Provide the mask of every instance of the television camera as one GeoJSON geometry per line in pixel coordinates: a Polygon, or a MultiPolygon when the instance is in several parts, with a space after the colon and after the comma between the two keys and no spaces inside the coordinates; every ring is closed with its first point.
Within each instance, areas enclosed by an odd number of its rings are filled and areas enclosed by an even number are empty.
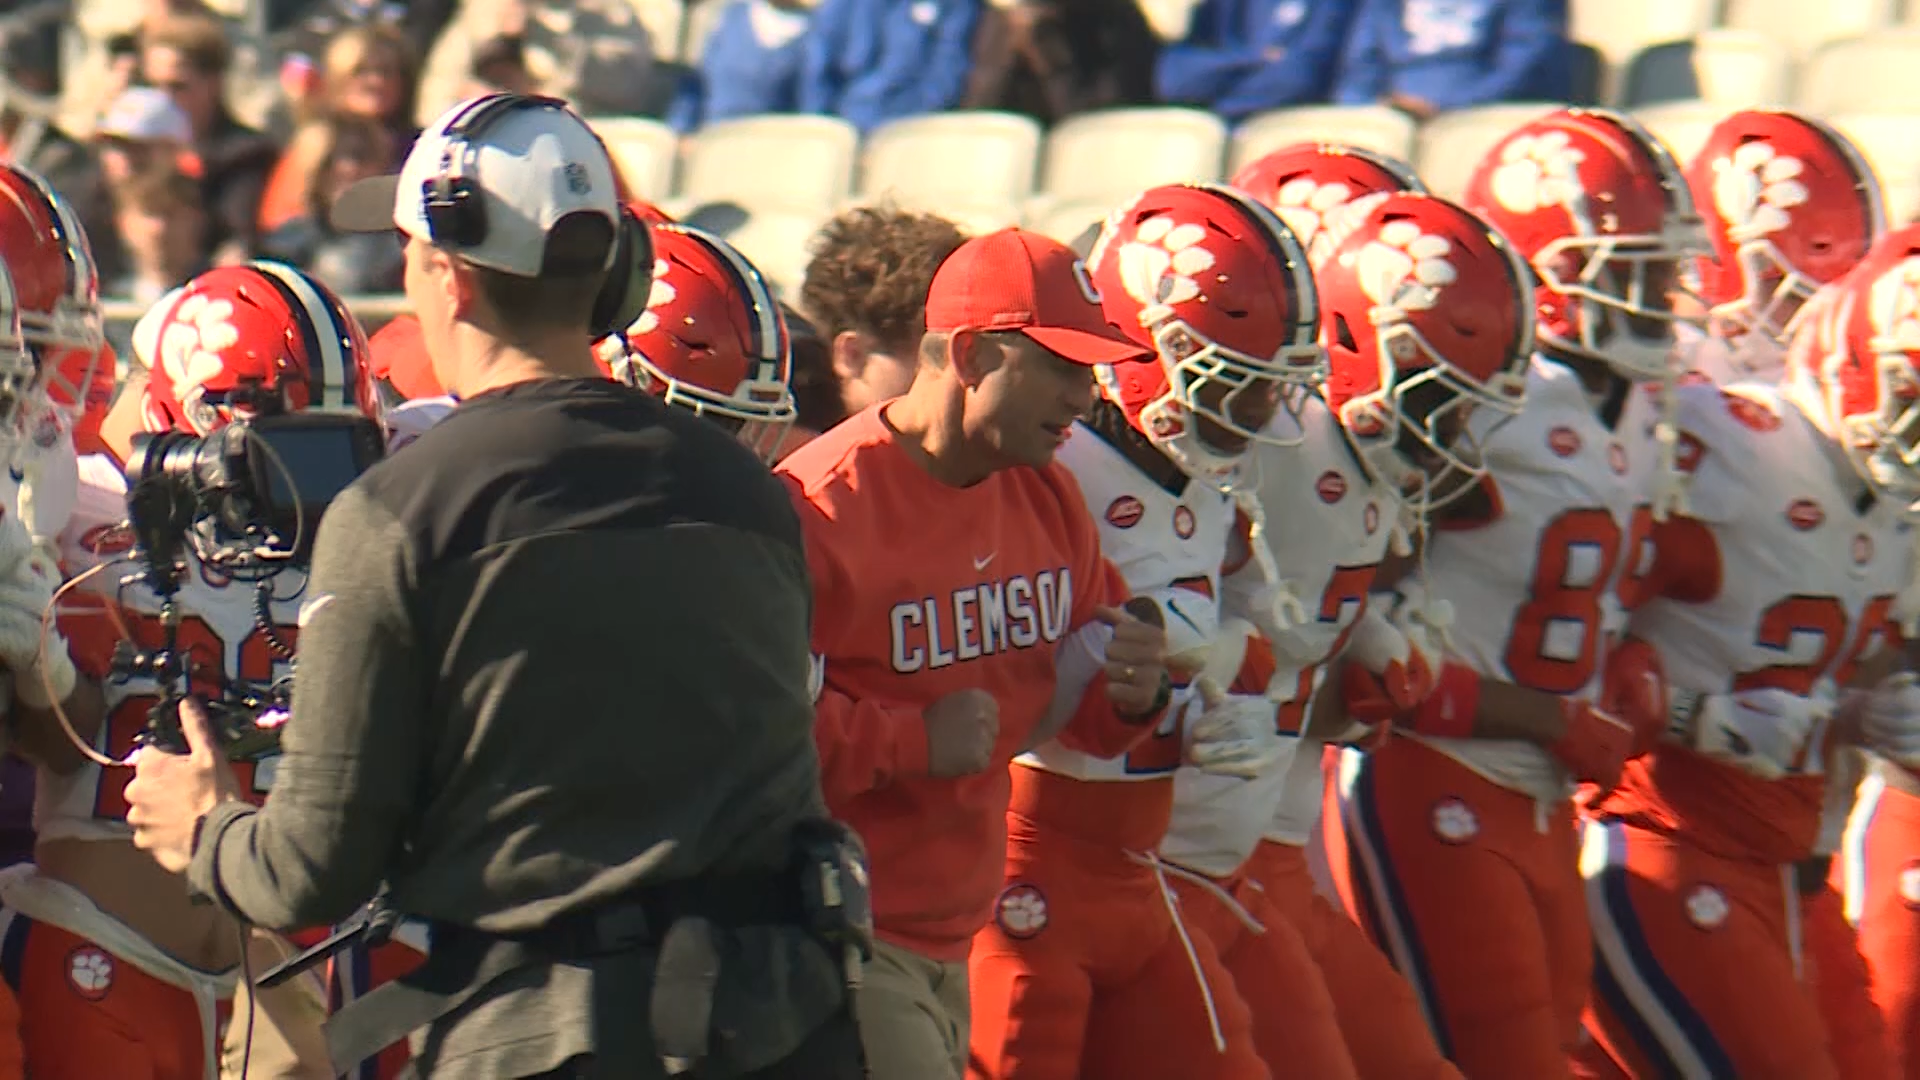
{"type": "Polygon", "coordinates": [[[274,654],[291,663],[295,649],[276,632],[270,611],[274,577],[290,569],[306,570],[319,520],[333,498],[386,453],[379,426],[362,416],[310,411],[238,419],[203,438],[176,432],[135,436],[126,468],[129,516],[139,571],[125,582],[143,584],[159,599],[162,642],[153,650],[123,641],[114,659],[115,677],[151,679],[161,690],[139,742],[180,754],[188,751],[177,709],[190,693],[203,701],[228,758],[249,761],[274,752],[291,702],[292,673],[263,686],[227,680],[217,661],[212,679],[195,685],[200,669],[178,641],[178,598],[193,561],[234,582],[254,585],[255,619],[274,654]]]}

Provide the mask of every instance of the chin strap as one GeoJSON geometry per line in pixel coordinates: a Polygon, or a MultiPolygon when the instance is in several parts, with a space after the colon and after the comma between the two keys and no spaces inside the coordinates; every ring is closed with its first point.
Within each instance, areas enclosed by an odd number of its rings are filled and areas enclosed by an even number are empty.
{"type": "Polygon", "coordinates": [[[1249,551],[1267,586],[1265,594],[1273,624],[1272,630],[1284,632],[1305,624],[1310,618],[1309,612],[1280,572],[1278,565],[1265,539],[1266,523],[1264,511],[1255,494],[1250,490],[1230,489],[1229,493],[1238,508],[1248,519],[1250,526],[1248,539],[1249,551]]]}

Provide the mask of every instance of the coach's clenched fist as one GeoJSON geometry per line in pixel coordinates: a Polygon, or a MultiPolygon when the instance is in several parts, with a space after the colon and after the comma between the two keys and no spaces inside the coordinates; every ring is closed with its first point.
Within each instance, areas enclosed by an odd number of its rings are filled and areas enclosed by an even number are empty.
{"type": "Polygon", "coordinates": [[[999,729],[999,710],[997,700],[986,690],[971,688],[951,693],[933,702],[923,712],[928,745],[929,774],[936,777],[949,778],[971,775],[985,771],[991,763],[999,729]]]}
{"type": "Polygon", "coordinates": [[[1158,606],[1145,598],[1133,598],[1124,609],[1105,607],[1096,609],[1094,617],[1113,628],[1113,636],[1107,647],[1105,668],[1108,698],[1117,713],[1123,716],[1144,717],[1156,713],[1164,704],[1170,685],[1166,669],[1166,639],[1158,606]]]}

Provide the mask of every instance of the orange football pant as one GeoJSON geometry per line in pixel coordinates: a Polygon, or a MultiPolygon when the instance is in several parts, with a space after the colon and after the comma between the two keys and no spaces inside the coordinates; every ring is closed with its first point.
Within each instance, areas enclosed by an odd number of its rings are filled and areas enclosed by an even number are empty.
{"type": "Polygon", "coordinates": [[[1698,850],[1679,838],[1608,820],[1584,826],[1581,865],[1588,892],[1596,964],[1591,1005],[1585,1023],[1596,1044],[1588,1053],[1603,1054],[1630,1077],[1737,1077],[1741,1080],[1838,1080],[1840,1074],[1830,1051],[1828,1030],[1810,988],[1803,980],[1797,955],[1801,916],[1792,868],[1726,858],[1698,850]]]}
{"type": "Polygon", "coordinates": [[[1185,1080],[1270,1080],[1271,1075],[1254,1047],[1250,1012],[1212,945],[1198,930],[1175,921],[1176,900],[1166,873],[1129,852],[1152,851],[1163,836],[1171,782],[1086,783],[1015,765],[1009,814],[1006,883],[993,921],[975,937],[969,962],[972,1020],[968,1080],[1136,1080],[1145,1076],[1185,1080]],[[1157,813],[1151,810],[1152,788],[1168,783],[1157,813]]]}
{"type": "Polygon", "coordinates": [[[1857,928],[1857,945],[1866,962],[1873,1001],[1883,1019],[1892,1057],[1909,1080],[1920,1080],[1920,798],[1871,773],[1862,784],[1833,875],[1844,892],[1846,912],[1857,928]]]}
{"type": "MultiPolygon", "coordinates": [[[[1306,848],[1269,841],[1258,846],[1244,873],[1256,883],[1266,906],[1258,917],[1271,928],[1269,912],[1283,920],[1314,965],[1311,973],[1328,991],[1347,1050],[1362,1080],[1461,1080],[1461,1072],[1441,1054],[1410,987],[1349,916],[1316,890],[1306,848]]],[[[1229,955],[1229,967],[1251,1003],[1242,975],[1229,955]]],[[[1256,1008],[1256,1036],[1260,1033],[1260,1014],[1256,1008]]],[[[1268,1056],[1270,1066],[1280,1059],[1268,1056]]]]}
{"type": "MultiPolygon", "coordinates": [[[[36,1080],[205,1080],[207,1066],[200,1008],[192,993],[159,980],[65,929],[15,914],[0,945],[0,962],[18,998],[20,1036],[27,1068],[36,1080]]],[[[224,1021],[229,1005],[223,1001],[218,1011],[224,1021]]]]}
{"type": "Polygon", "coordinates": [[[1860,952],[1855,931],[1846,921],[1842,896],[1838,890],[1828,884],[1826,875],[1808,876],[1817,869],[1830,869],[1828,859],[1803,865],[1796,879],[1800,890],[1805,977],[1829,1033],[1829,1047],[1840,1075],[1851,1080],[1897,1080],[1899,1074],[1883,1018],[1874,1003],[1866,963],[1860,952]]]}
{"type": "Polygon", "coordinates": [[[1494,784],[1445,755],[1410,739],[1395,737],[1369,752],[1347,751],[1337,784],[1328,788],[1339,809],[1324,816],[1329,867],[1350,913],[1409,984],[1441,1052],[1470,1080],[1562,1080],[1570,1076],[1593,965],[1586,910],[1577,867],[1573,813],[1568,802],[1547,807],[1529,796],[1494,784]]]}

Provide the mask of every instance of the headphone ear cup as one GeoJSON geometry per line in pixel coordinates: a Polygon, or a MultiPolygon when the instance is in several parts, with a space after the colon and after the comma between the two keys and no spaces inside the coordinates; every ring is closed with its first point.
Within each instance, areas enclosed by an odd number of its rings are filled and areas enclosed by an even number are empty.
{"type": "Polygon", "coordinates": [[[622,207],[616,238],[613,262],[594,304],[592,330],[596,338],[623,333],[645,312],[651,290],[654,255],[650,227],[629,209],[622,207]]]}

